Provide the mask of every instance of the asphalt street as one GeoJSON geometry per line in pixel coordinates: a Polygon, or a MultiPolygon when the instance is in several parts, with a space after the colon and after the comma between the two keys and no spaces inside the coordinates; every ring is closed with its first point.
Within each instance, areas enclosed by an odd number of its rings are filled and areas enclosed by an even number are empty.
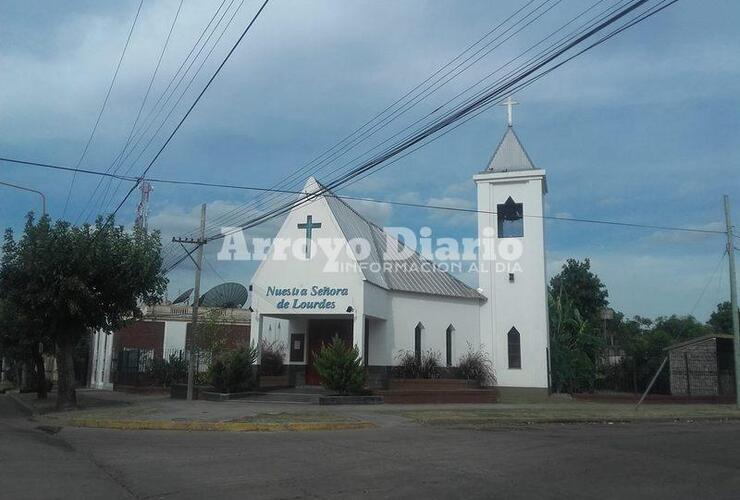
{"type": "Polygon", "coordinates": [[[38,428],[38,424],[19,413],[8,398],[0,395],[0,498],[251,498],[651,498],[737,498],[740,487],[740,424],[706,424],[549,425],[511,429],[451,429],[401,423],[377,429],[323,432],[239,433],[158,431],[124,431],[72,428],[38,428]]]}

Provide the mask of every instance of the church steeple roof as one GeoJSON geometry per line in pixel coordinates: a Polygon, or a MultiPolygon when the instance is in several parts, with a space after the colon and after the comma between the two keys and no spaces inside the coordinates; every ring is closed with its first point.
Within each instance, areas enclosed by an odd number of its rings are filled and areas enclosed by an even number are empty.
{"type": "Polygon", "coordinates": [[[485,171],[492,172],[506,172],[528,170],[532,170],[536,168],[530,158],[520,141],[512,126],[508,126],[506,131],[490,160],[488,165],[485,171]]]}

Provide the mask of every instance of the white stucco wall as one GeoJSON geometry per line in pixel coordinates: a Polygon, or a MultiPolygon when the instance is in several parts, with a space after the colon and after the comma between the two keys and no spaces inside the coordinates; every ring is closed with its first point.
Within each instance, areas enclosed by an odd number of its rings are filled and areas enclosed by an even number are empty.
{"type": "MultiPolygon", "coordinates": [[[[314,251],[310,260],[294,257],[290,250],[287,251],[287,258],[283,260],[276,260],[281,251],[273,245],[268,258],[261,263],[252,280],[252,308],[259,313],[267,315],[321,314],[326,315],[347,314],[347,308],[351,307],[356,311],[362,309],[362,290],[364,278],[353,256],[342,250],[335,260],[339,268],[328,267],[329,259],[324,252],[314,251]],[[332,303],[332,307],[305,309],[299,306],[304,302],[320,302],[325,299],[332,303]],[[311,295],[323,292],[324,286],[333,289],[346,289],[348,293],[337,295],[311,295]],[[275,294],[276,290],[290,290],[289,295],[275,294]],[[299,295],[305,290],[307,295],[299,295]]],[[[312,216],[314,223],[321,223],[321,228],[313,229],[313,238],[331,238],[344,241],[344,237],[324,198],[320,197],[293,210],[287,217],[276,238],[299,243],[305,236],[305,230],[297,228],[298,224],[305,223],[308,215],[312,216]]]]}
{"type": "Polygon", "coordinates": [[[446,331],[449,325],[453,325],[454,331],[452,338],[452,357],[453,365],[457,364],[459,357],[466,352],[468,343],[476,350],[479,346],[479,300],[474,300],[396,292],[391,295],[391,313],[386,326],[387,331],[393,332],[388,337],[384,357],[379,364],[386,365],[393,365],[399,352],[405,350],[414,351],[415,328],[420,321],[424,328],[422,333],[421,346],[422,351],[432,350],[438,353],[441,364],[445,365],[446,355],[446,331]]]}
{"type": "Polygon", "coordinates": [[[164,340],[163,344],[165,356],[172,352],[179,351],[185,351],[186,339],[186,332],[188,321],[165,321],[164,334],[164,340]]]}
{"type": "Polygon", "coordinates": [[[478,187],[478,208],[491,213],[478,213],[479,235],[487,227],[493,228],[496,248],[499,242],[497,231],[497,205],[502,204],[510,197],[517,203],[523,203],[524,219],[524,236],[516,239],[522,243],[523,254],[518,261],[521,271],[516,270],[513,284],[509,279],[508,269],[498,272],[483,272],[483,268],[491,270],[490,262],[480,261],[479,285],[490,300],[481,307],[481,342],[489,348],[500,386],[546,388],[548,383],[547,370],[547,353],[549,346],[544,245],[544,228],[542,216],[545,175],[544,170],[530,170],[521,172],[495,173],[481,174],[475,177],[478,187]],[[521,340],[521,368],[508,368],[507,334],[513,326],[519,331],[521,340]]]}

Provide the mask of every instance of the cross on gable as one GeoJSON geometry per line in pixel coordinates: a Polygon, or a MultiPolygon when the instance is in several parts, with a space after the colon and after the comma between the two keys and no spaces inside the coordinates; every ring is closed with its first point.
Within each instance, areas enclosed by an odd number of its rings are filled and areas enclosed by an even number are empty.
{"type": "Polygon", "coordinates": [[[313,222],[312,215],[307,215],[306,223],[299,223],[297,226],[298,229],[305,229],[306,233],[306,247],[305,251],[307,260],[311,257],[311,252],[310,254],[311,246],[312,231],[315,227],[315,229],[321,228],[321,223],[313,222]]]}

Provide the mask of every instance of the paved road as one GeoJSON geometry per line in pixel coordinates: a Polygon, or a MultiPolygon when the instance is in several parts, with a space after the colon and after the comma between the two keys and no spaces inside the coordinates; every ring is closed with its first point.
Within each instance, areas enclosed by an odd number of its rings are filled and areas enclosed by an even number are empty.
{"type": "Polygon", "coordinates": [[[0,396],[0,497],[5,498],[358,498],[651,498],[737,498],[740,487],[740,424],[688,424],[547,426],[514,430],[475,430],[431,428],[409,424],[398,424],[375,430],[293,433],[232,433],[128,431],[65,428],[53,436],[35,428],[35,424],[15,413],[7,398],[0,396]]]}

